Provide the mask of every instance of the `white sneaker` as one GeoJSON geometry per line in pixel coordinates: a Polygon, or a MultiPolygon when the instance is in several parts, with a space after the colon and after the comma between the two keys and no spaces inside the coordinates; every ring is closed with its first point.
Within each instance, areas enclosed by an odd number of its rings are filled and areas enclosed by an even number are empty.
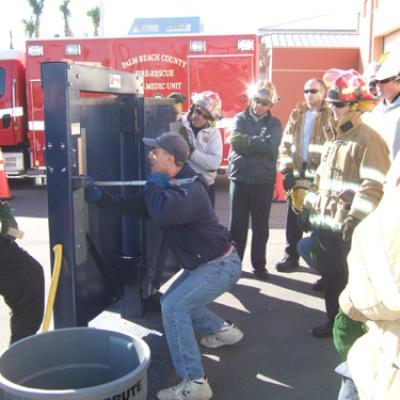
{"type": "Polygon", "coordinates": [[[232,323],[229,323],[225,321],[223,326],[219,331],[212,335],[201,338],[200,343],[204,346],[210,348],[216,348],[227,345],[232,345],[240,341],[244,337],[243,332],[232,323]]]}
{"type": "Polygon", "coordinates": [[[160,390],[157,394],[157,398],[160,400],[207,400],[212,399],[213,393],[207,379],[202,379],[198,381],[194,380],[185,379],[179,384],[175,386],[168,388],[160,390]]]}

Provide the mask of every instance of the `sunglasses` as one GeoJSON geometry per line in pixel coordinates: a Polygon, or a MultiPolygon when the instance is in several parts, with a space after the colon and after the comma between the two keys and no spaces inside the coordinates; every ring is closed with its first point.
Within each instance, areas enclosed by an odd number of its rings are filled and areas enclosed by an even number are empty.
{"type": "Polygon", "coordinates": [[[343,108],[350,105],[348,104],[350,103],[344,102],[329,102],[329,105],[332,107],[339,108],[343,108]]]}
{"type": "Polygon", "coordinates": [[[393,76],[394,77],[390,77],[382,80],[376,80],[376,83],[381,84],[385,84],[393,81],[397,79],[397,77],[393,76]]]}
{"type": "Polygon", "coordinates": [[[304,94],[309,94],[307,93],[315,94],[319,92],[321,90],[314,88],[310,89],[304,89],[304,94]]]}
{"type": "Polygon", "coordinates": [[[201,117],[205,119],[210,120],[210,114],[209,116],[208,112],[204,111],[200,108],[196,107],[195,109],[194,107],[194,112],[201,117]]]}
{"type": "Polygon", "coordinates": [[[267,100],[260,98],[256,98],[254,99],[255,103],[260,104],[264,106],[266,106],[270,104],[271,103],[267,100]]]}

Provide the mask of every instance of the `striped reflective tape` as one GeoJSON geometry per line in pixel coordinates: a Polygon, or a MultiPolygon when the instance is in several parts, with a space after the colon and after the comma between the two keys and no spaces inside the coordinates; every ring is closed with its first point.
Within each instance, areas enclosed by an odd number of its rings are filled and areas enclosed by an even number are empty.
{"type": "Polygon", "coordinates": [[[327,191],[335,192],[339,193],[346,190],[352,190],[350,191],[356,192],[359,190],[360,186],[359,184],[352,182],[341,181],[333,179],[326,179],[321,181],[320,186],[320,190],[327,191]]]}
{"type": "Polygon", "coordinates": [[[44,121],[29,121],[28,126],[29,130],[32,131],[44,131],[45,127],[44,121]]]}
{"type": "Polygon", "coordinates": [[[23,107],[16,107],[14,108],[10,108],[0,109],[0,118],[4,117],[3,116],[8,114],[12,116],[13,117],[19,117],[24,115],[24,112],[23,107]]]}
{"type": "Polygon", "coordinates": [[[385,180],[386,174],[382,173],[381,171],[377,169],[372,167],[367,167],[365,166],[360,168],[360,175],[361,179],[366,179],[375,181],[380,183],[383,184],[385,180]]]}
{"type": "Polygon", "coordinates": [[[311,143],[311,144],[308,145],[308,152],[318,153],[322,153],[322,148],[323,150],[324,145],[311,143]]]}
{"type": "Polygon", "coordinates": [[[353,209],[358,211],[363,214],[367,215],[371,213],[376,207],[375,203],[374,202],[370,200],[360,196],[356,196],[352,204],[353,209]]]}

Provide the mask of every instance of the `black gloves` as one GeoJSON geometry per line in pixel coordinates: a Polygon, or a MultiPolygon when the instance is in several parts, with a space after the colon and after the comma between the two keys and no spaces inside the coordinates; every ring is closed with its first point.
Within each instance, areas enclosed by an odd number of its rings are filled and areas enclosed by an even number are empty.
{"type": "Polygon", "coordinates": [[[191,142],[189,138],[189,134],[185,126],[182,125],[180,128],[179,133],[186,142],[187,143],[189,147],[190,155],[192,154],[195,149],[195,148],[191,142]]]}
{"type": "Polygon", "coordinates": [[[350,242],[355,228],[358,224],[360,221],[359,219],[351,215],[349,215],[344,221],[342,229],[342,237],[343,241],[348,242],[350,242]]]}
{"type": "Polygon", "coordinates": [[[230,141],[231,145],[234,150],[238,150],[243,149],[248,147],[250,143],[251,137],[248,135],[243,134],[236,132],[237,133],[233,133],[230,137],[230,141]]]}
{"type": "Polygon", "coordinates": [[[310,209],[304,208],[303,208],[298,215],[297,220],[298,227],[304,232],[308,232],[311,231],[312,227],[310,221],[310,209]]]}
{"type": "Polygon", "coordinates": [[[291,170],[286,170],[286,172],[284,172],[284,176],[283,185],[284,189],[286,192],[293,188],[295,184],[296,180],[293,174],[293,171],[291,170]]]}

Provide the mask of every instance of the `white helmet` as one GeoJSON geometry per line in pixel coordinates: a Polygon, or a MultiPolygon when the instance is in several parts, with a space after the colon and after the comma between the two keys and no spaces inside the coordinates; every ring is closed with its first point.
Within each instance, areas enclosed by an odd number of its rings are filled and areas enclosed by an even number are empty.
{"type": "Polygon", "coordinates": [[[396,77],[400,78],[400,52],[397,51],[389,53],[385,59],[382,63],[375,75],[375,78],[378,82],[389,78],[396,77]]]}
{"type": "Polygon", "coordinates": [[[218,93],[210,91],[206,91],[199,93],[194,93],[192,96],[192,101],[193,105],[200,107],[204,109],[211,115],[214,120],[220,118],[222,109],[222,102],[218,93]]]}

